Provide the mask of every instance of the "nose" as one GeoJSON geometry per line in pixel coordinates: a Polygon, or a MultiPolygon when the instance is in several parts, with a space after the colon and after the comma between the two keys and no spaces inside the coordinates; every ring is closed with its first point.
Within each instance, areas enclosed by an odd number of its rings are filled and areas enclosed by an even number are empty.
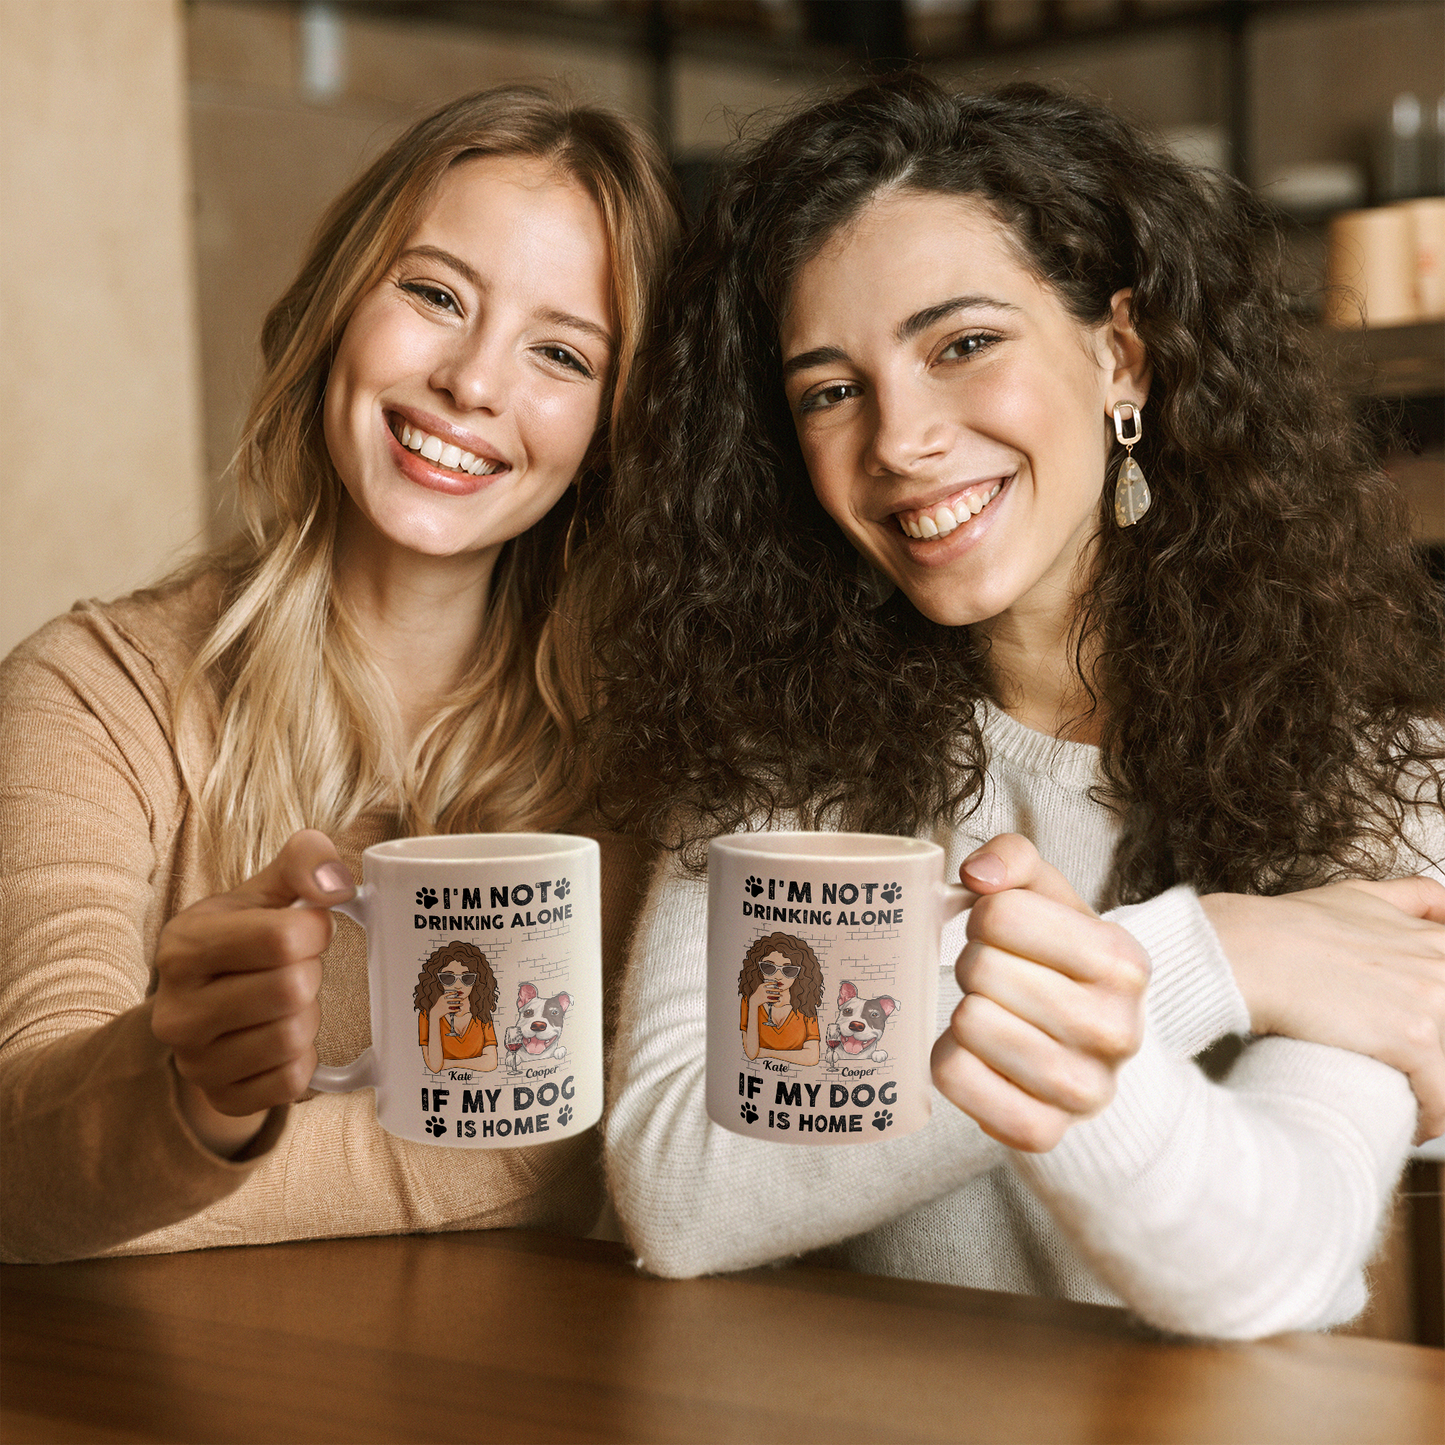
{"type": "Polygon", "coordinates": [[[851,1031],[860,1032],[864,1030],[865,1026],[862,1022],[853,1021],[848,1026],[851,1031]]]}
{"type": "Polygon", "coordinates": [[[466,332],[456,336],[440,357],[430,377],[431,388],[449,398],[457,411],[498,414],[506,410],[516,378],[516,363],[510,351],[500,338],[466,332]]]}
{"type": "Polygon", "coordinates": [[[537,1032],[544,1031],[546,1027],[545,1021],[535,1021],[530,1026],[533,1032],[537,1032]]]}
{"type": "Polygon", "coordinates": [[[935,396],[922,378],[912,375],[881,379],[874,387],[875,427],[864,462],[870,474],[908,476],[928,468],[930,463],[942,458],[949,450],[953,430],[935,396]]]}

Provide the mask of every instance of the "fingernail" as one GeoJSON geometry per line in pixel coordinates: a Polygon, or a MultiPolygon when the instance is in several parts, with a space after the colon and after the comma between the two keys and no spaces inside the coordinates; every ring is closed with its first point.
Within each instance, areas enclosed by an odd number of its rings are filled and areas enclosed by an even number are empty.
{"type": "Polygon", "coordinates": [[[982,853],[966,859],[963,866],[965,872],[976,881],[993,886],[1003,885],[1007,879],[1007,869],[1005,863],[998,855],[991,853],[982,853]]]}
{"type": "Polygon", "coordinates": [[[326,893],[332,893],[350,890],[355,886],[349,871],[340,863],[332,861],[318,866],[313,875],[314,881],[319,889],[326,893]]]}

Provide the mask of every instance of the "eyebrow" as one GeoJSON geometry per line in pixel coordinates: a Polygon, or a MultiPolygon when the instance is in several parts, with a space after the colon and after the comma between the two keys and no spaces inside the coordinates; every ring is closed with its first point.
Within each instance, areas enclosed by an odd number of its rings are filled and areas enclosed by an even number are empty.
{"type": "Polygon", "coordinates": [[[971,294],[951,298],[922,309],[904,320],[897,328],[895,334],[898,341],[905,342],[914,338],[924,331],[961,310],[983,308],[1018,313],[1020,308],[995,298],[977,294],[971,294]]]}
{"type": "Polygon", "coordinates": [[[849,361],[848,355],[841,349],[835,346],[825,346],[796,355],[785,362],[782,369],[782,373],[785,380],[797,372],[810,369],[814,367],[849,361]]]}
{"type": "MultiPolygon", "coordinates": [[[[490,285],[469,263],[444,249],[429,245],[421,245],[405,250],[399,259],[415,257],[433,260],[452,269],[470,285],[479,291],[490,291],[490,285]]],[[[610,349],[615,346],[614,336],[607,329],[585,318],[550,308],[535,313],[537,319],[550,324],[562,326],[592,336],[603,343],[610,349]]]]}
{"type": "MultiPolygon", "coordinates": [[[[970,294],[947,299],[917,311],[900,323],[895,332],[896,339],[901,343],[911,340],[939,322],[962,310],[981,308],[1018,313],[1020,308],[1002,300],[982,295],[970,294]]],[[[823,346],[794,356],[784,363],[782,370],[784,381],[799,371],[850,361],[847,353],[835,346],[823,346]]]]}

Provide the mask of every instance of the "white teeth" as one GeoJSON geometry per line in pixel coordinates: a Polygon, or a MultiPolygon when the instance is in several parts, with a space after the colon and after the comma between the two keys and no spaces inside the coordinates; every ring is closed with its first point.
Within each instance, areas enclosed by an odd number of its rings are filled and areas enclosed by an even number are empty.
{"type": "Polygon", "coordinates": [[[483,459],[454,445],[444,443],[438,438],[402,422],[398,438],[403,446],[446,468],[464,471],[472,475],[491,475],[502,470],[503,464],[483,459]]]}
{"type": "Polygon", "coordinates": [[[966,520],[979,514],[1000,492],[1003,484],[998,482],[985,496],[976,492],[958,500],[952,507],[941,503],[911,519],[899,518],[899,524],[907,535],[920,539],[930,539],[948,535],[966,520]]]}

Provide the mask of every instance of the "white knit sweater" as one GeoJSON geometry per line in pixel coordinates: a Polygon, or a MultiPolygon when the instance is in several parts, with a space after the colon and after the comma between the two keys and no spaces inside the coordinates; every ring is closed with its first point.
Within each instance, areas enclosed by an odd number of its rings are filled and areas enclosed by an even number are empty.
{"type": "MultiPolygon", "coordinates": [[[[1251,1040],[1222,1086],[1210,1082],[1190,1058],[1225,1034],[1247,1032],[1248,1014],[1219,945],[1192,890],[1182,887],[1110,915],[1144,944],[1153,961],[1144,1046],[1120,1072],[1115,1102],[1043,1156],[1010,1152],[939,1095],[929,1125],[913,1135],[847,1148],[777,1146],[737,1135],[711,1124],[704,1111],[706,881],[686,877],[670,858],[660,868],[637,928],[616,1034],[606,1149],[609,1183],[620,1220],[644,1268],[674,1278],[747,1267],[810,1251],[868,1272],[1129,1306],[1159,1328],[1196,1335],[1242,1338],[1343,1323],[1366,1302],[1363,1273],[1414,1129],[1416,1104],[1405,1076],[1365,1056],[1280,1038],[1251,1040]]],[[[985,723],[991,775],[983,802],[961,830],[938,833],[952,878],[966,854],[1000,831],[1026,834],[1084,898],[1097,907],[1117,834],[1115,817],[1088,796],[1097,779],[1098,750],[1031,732],[995,709],[985,723]]],[[[967,921],[959,919],[945,933],[940,965],[939,1032],[961,997],[952,971],[967,921]]],[[[1428,829],[1431,858],[1441,857],[1438,817],[1428,829]]]]}

